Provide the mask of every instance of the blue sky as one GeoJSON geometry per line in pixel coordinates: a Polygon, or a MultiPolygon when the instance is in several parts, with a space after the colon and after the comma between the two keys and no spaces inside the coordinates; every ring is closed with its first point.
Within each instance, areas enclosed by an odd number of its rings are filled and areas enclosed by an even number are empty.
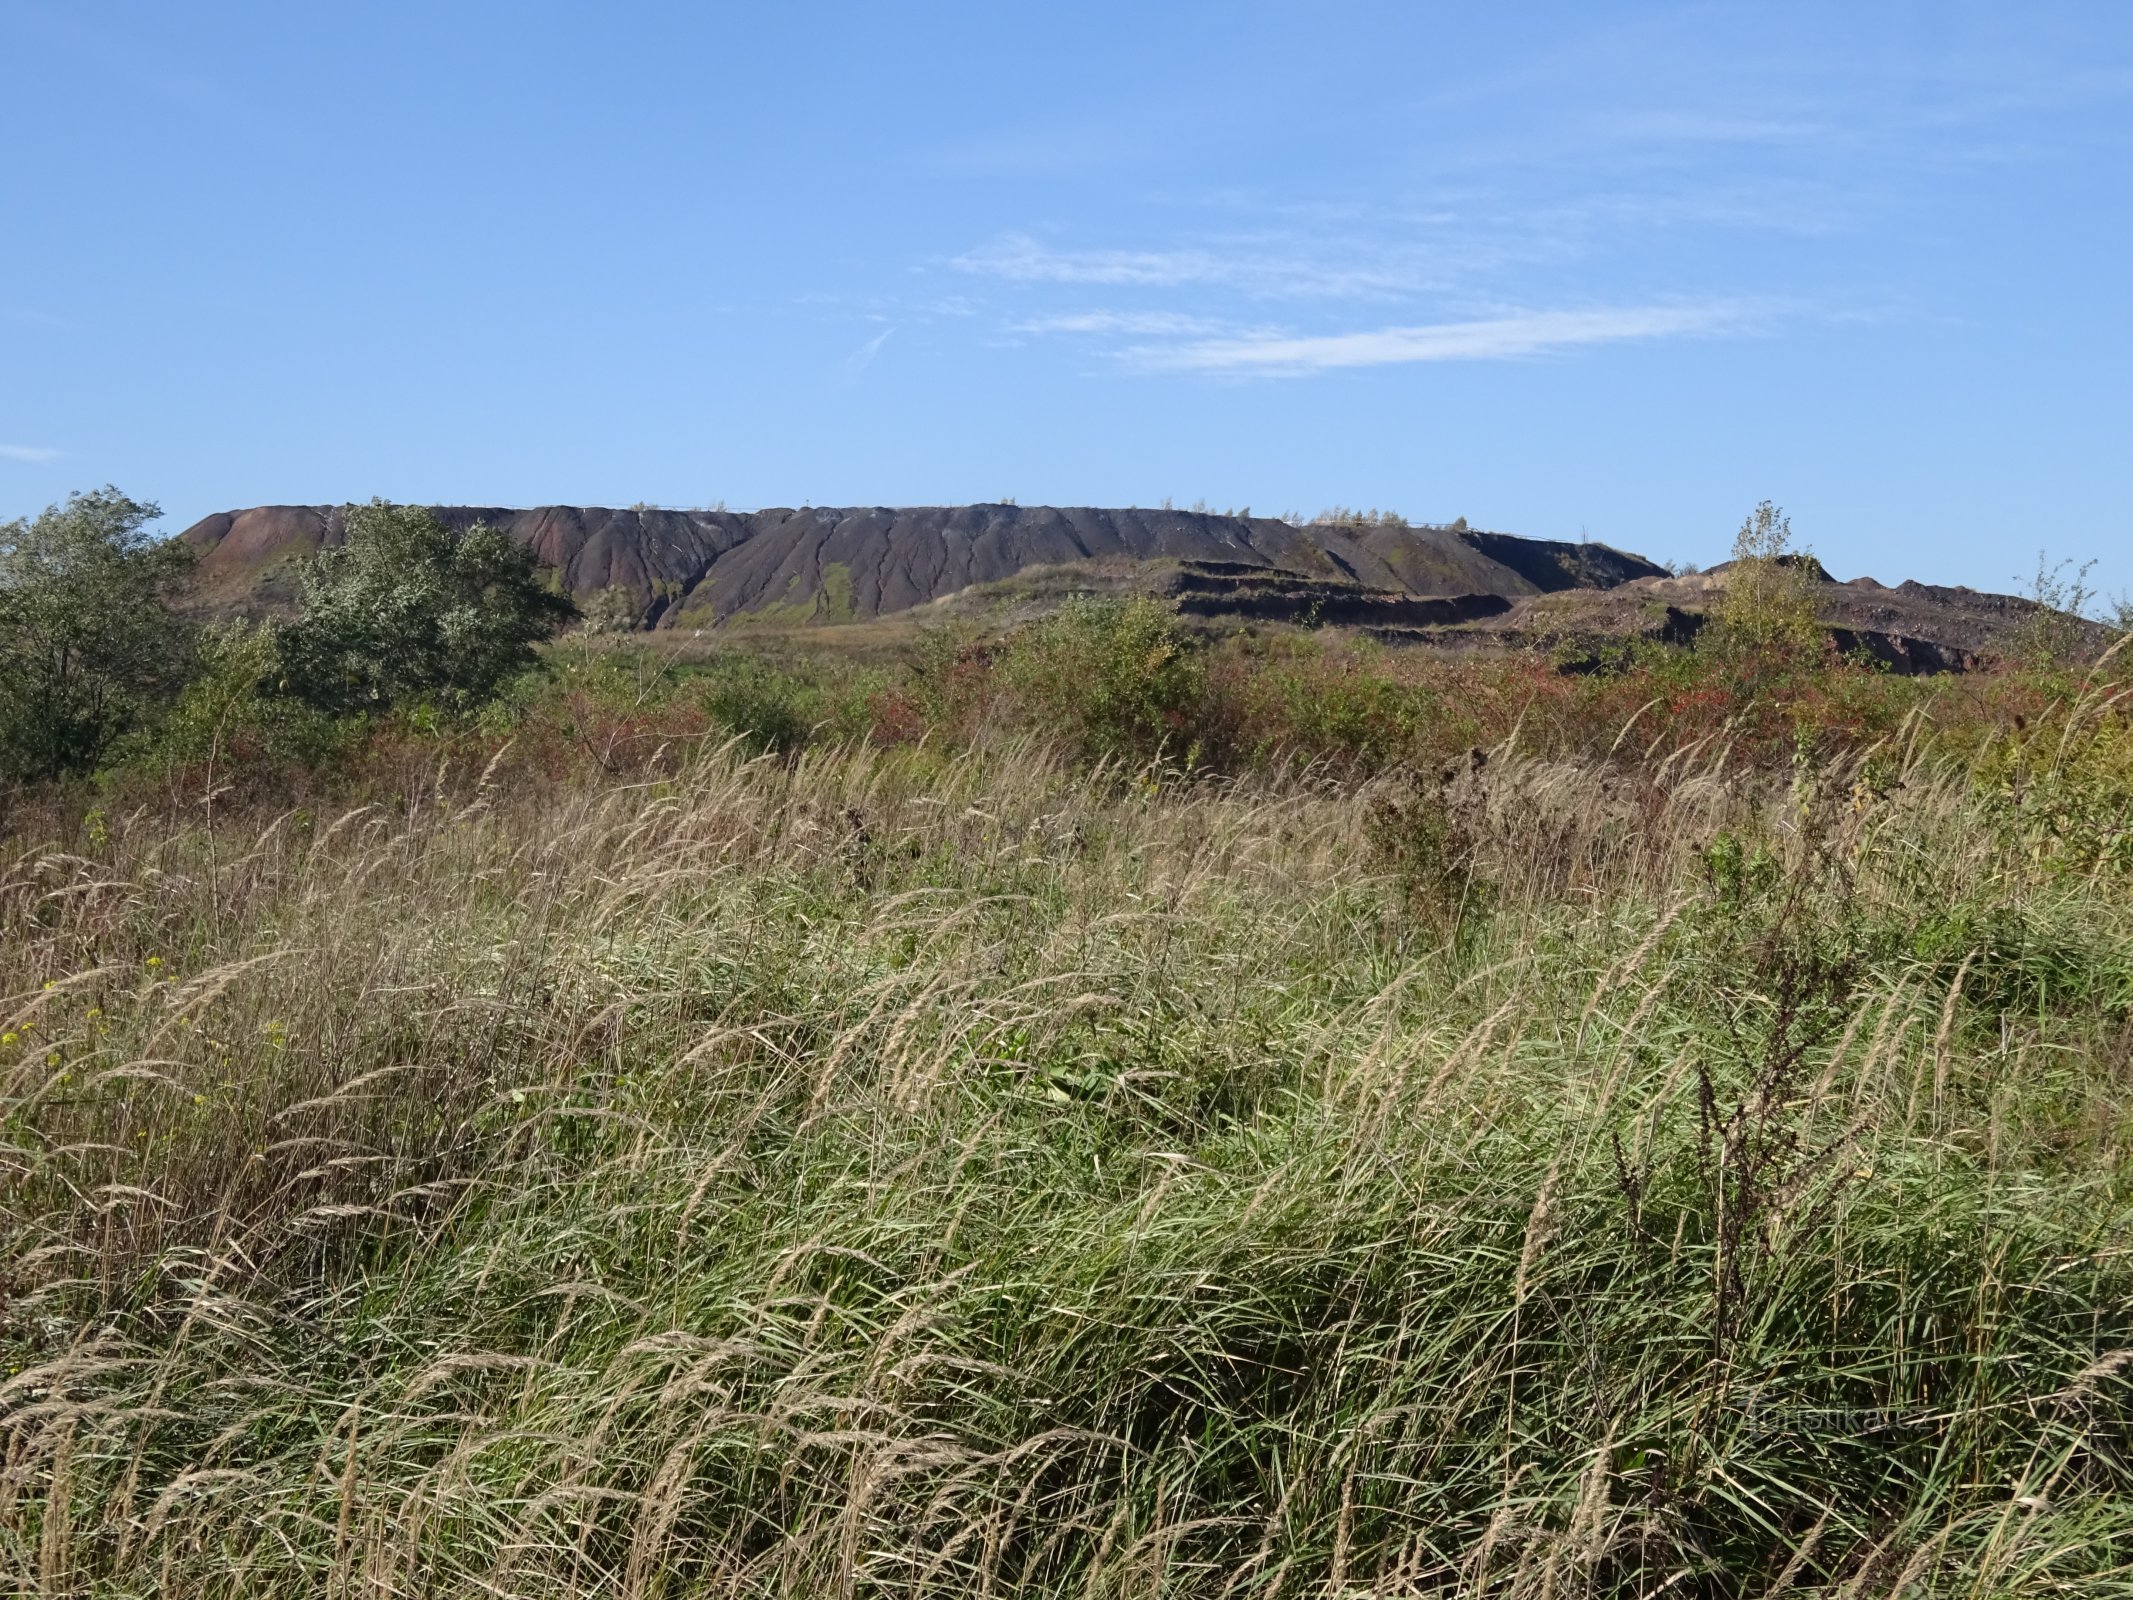
{"type": "Polygon", "coordinates": [[[2104,589],[2133,589],[2133,5],[2099,4],[1073,4],[262,4],[0,1],[0,517],[106,481],[164,504],[173,526],[233,505],[368,498],[488,503],[1208,503],[1274,513],[1348,503],[1538,535],[1601,538],[1663,558],[1717,560],[1752,502],[1773,496],[1836,571],[2008,587],[2038,551],[2095,559],[2104,589]]]}

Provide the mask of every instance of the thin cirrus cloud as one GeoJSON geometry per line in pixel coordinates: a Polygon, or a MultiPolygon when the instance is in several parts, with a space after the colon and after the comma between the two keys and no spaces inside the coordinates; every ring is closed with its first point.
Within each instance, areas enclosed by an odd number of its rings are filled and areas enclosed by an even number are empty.
{"type": "Polygon", "coordinates": [[[1011,232],[947,262],[956,271],[1022,285],[1070,285],[1164,289],[1192,287],[1223,288],[1255,296],[1311,298],[1393,298],[1443,286],[1449,274],[1425,249],[1350,251],[1337,260],[1323,259],[1284,240],[1250,239],[1231,242],[1221,250],[1190,248],[1155,250],[1099,249],[1063,250],[1049,247],[1026,233],[1011,232]]]}
{"type": "Polygon", "coordinates": [[[845,387],[855,384],[877,357],[896,329],[893,325],[884,328],[862,344],[840,363],[836,375],[837,382],[845,387]]]}
{"type": "Polygon", "coordinates": [[[1432,362],[1518,359],[1600,344],[1745,331],[1751,319],[1743,307],[1731,304],[1633,306],[1584,310],[1528,312],[1484,319],[1387,328],[1321,336],[1262,333],[1133,346],[1118,353],[1123,362],[1139,370],[1212,374],[1286,376],[1340,369],[1432,362]]]}
{"type": "Polygon", "coordinates": [[[11,444],[0,444],[0,459],[27,464],[45,464],[59,459],[62,452],[52,447],[11,444]]]}
{"type": "Polygon", "coordinates": [[[1153,311],[1121,311],[1101,310],[1035,317],[1012,325],[1011,332],[1036,335],[1053,334],[1172,336],[1214,335],[1222,330],[1223,324],[1206,318],[1180,313],[1153,311]]]}
{"type": "Polygon", "coordinates": [[[1223,263],[1205,252],[1115,250],[1058,251],[1047,248],[1026,234],[1008,233],[986,245],[952,259],[950,265],[963,272],[1021,283],[1051,283],[1120,286],[1172,287],[1226,280],[1229,274],[1223,263]]]}

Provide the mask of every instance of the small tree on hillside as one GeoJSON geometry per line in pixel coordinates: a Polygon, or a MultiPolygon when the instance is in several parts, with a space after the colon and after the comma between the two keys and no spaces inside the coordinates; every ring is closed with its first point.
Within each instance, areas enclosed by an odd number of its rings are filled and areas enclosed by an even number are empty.
{"type": "Polygon", "coordinates": [[[1789,520],[1775,503],[1765,499],[1754,508],[1736,535],[1719,614],[1720,638],[1728,647],[1757,656],[1786,653],[1812,647],[1817,640],[1816,595],[1821,570],[1810,551],[1793,547],[1789,520]]]}
{"type": "Polygon", "coordinates": [[[115,738],[140,722],[182,687],[190,668],[194,629],[168,607],[192,560],[188,547],[158,540],[145,530],[161,511],[107,486],[48,508],[33,520],[0,523],[0,773],[19,779],[41,779],[92,768],[115,738]]]}
{"type": "Polygon", "coordinates": [[[2039,548],[2035,575],[2024,587],[2024,596],[2035,604],[2016,628],[2012,642],[2014,658],[2031,667],[2045,671],[2063,670],[2076,665],[2095,653],[2098,640],[2087,620],[2099,597],[2088,581],[2096,562],[2092,559],[2076,566],[2070,559],[2053,563],[2045,550],[2039,548]]]}
{"type": "Polygon", "coordinates": [[[534,663],[533,647],[575,613],[571,601],[542,585],[533,553],[486,523],[455,533],[431,509],[376,502],[348,509],[345,544],[322,551],[301,571],[302,616],[282,629],[277,646],[282,689],[325,711],[341,713],[424,699],[462,708],[488,699],[511,677],[534,663]]]}

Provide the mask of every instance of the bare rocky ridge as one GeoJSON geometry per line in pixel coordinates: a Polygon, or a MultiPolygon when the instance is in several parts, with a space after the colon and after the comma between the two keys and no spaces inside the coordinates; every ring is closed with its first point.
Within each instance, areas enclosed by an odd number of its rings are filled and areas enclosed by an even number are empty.
{"type": "MultiPolygon", "coordinates": [[[[1524,539],[1458,529],[1385,525],[1293,525],[1282,520],[1166,510],[1026,507],[998,504],[932,508],[774,508],[751,513],[563,507],[439,507],[439,514],[454,527],[486,521],[528,545],[577,597],[620,590],[643,626],[709,627],[735,618],[834,622],[890,615],[1034,567],[1090,561],[1209,562],[1332,582],[1388,595],[1494,595],[1505,599],[1662,574],[1652,562],[1600,545],[1524,539]]],[[[200,551],[197,594],[205,610],[272,610],[293,600],[295,561],[342,538],[343,508],[270,506],[209,516],[181,535],[200,551]]]]}
{"type": "MultiPolygon", "coordinates": [[[[1459,649],[1542,649],[1571,664],[1629,640],[1690,641],[1723,595],[1726,569],[1676,578],[1649,560],[1599,544],[1546,541],[1456,527],[1363,523],[1313,524],[1168,510],[986,506],[770,509],[748,512],[568,507],[437,507],[453,527],[486,521],[526,544],[579,600],[650,629],[859,622],[907,612],[1012,617],[1043,610],[1074,591],[1150,592],[1173,597],[1181,613],[1204,620],[1356,628],[1385,642],[1459,649]]],[[[1839,649],[1869,653],[1900,672],[1967,670],[2004,653],[2036,604],[2016,597],[1906,582],[1891,589],[1865,577],[1838,584],[1819,571],[1818,614],[1839,649]]],[[[208,614],[275,612],[292,604],[299,560],[343,538],[344,508],[268,506],[208,516],[180,536],[199,551],[194,604],[208,614]]],[[[2107,633],[2090,625],[2089,641],[2101,649],[2107,633]]]]}

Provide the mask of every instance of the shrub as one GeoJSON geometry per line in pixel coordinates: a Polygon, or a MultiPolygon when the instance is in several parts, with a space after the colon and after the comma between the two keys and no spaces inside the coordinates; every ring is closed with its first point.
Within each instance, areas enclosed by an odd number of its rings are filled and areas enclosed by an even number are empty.
{"type": "Polygon", "coordinates": [[[1736,536],[1714,642],[1721,649],[1760,661],[1799,655],[1819,642],[1815,599],[1821,569],[1809,551],[1793,547],[1789,520],[1773,502],[1765,499],[1747,516],[1736,536]]]}
{"type": "Polygon", "coordinates": [[[2053,563],[2045,550],[2038,551],[2036,572],[2025,586],[2025,596],[2035,604],[2016,632],[2013,652],[2016,660],[2035,671],[2051,673],[2077,666],[2092,653],[2093,631],[2085,620],[2098,597],[2088,578],[2096,563],[2091,560],[2076,567],[2069,559],[2053,563]]]}
{"type": "Polygon", "coordinates": [[[1085,598],[1069,601],[1057,615],[1026,630],[1010,642],[1000,663],[1001,676],[1025,717],[1045,729],[1063,732],[1091,754],[1147,756],[1174,741],[1187,728],[1205,686],[1205,663],[1180,631],[1171,609],[1146,597],[1125,601],[1085,598]]]}
{"type": "Polygon", "coordinates": [[[1456,927],[1462,919],[1485,908],[1491,886],[1476,872],[1479,837],[1486,824],[1485,800],[1478,781],[1487,759],[1477,748],[1465,762],[1442,769],[1433,782],[1412,771],[1379,785],[1363,808],[1363,834],[1377,860],[1389,871],[1400,891],[1405,909],[1426,924],[1456,927]]]}
{"type": "Polygon", "coordinates": [[[0,774],[27,781],[92,769],[114,739],[146,720],[181,687],[189,670],[193,632],[167,605],[191,560],[187,547],[156,540],[146,529],[161,511],[107,486],[48,508],[34,519],[0,524],[0,774]]]}
{"type": "Polygon", "coordinates": [[[360,735],[360,725],[345,724],[272,688],[279,664],[276,629],[268,622],[238,620],[208,626],[198,633],[191,678],[155,727],[136,731],[112,745],[98,781],[123,786],[131,776],[174,777],[190,767],[205,766],[209,783],[227,775],[232,767],[258,761],[315,764],[360,735]]]}
{"type": "Polygon", "coordinates": [[[533,647],[576,613],[570,601],[540,584],[534,554],[483,523],[455,533],[430,509],[375,502],[348,511],[346,544],[320,552],[301,572],[303,615],[279,634],[280,687],[314,707],[333,713],[385,708],[408,700],[430,700],[455,710],[481,703],[536,661],[533,647]]]}
{"type": "Polygon", "coordinates": [[[581,609],[581,630],[590,634],[624,634],[637,631],[644,609],[632,591],[622,585],[610,585],[594,593],[581,609]]]}
{"type": "Polygon", "coordinates": [[[719,662],[703,695],[704,708],[720,724],[757,753],[787,753],[805,745],[816,719],[811,713],[807,687],[790,674],[753,656],[735,655],[719,662]]]}

